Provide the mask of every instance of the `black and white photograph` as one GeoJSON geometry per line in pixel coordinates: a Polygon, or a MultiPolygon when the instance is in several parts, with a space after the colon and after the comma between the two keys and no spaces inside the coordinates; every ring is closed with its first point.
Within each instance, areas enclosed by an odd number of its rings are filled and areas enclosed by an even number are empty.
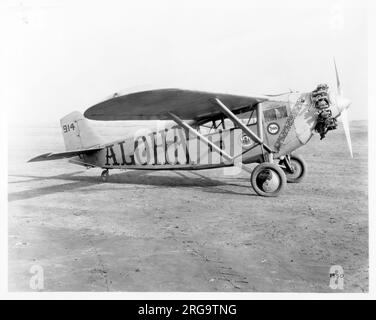
{"type": "Polygon", "coordinates": [[[369,294],[370,251],[369,164],[369,129],[373,120],[369,113],[368,1],[344,0],[322,1],[100,1],[18,0],[4,1],[0,5],[4,49],[1,53],[2,85],[1,128],[4,163],[4,208],[2,224],[6,240],[3,267],[6,272],[6,293],[37,294],[84,293],[84,297],[101,293],[165,293],[172,299],[188,293],[225,294],[290,293],[313,294],[369,294]]]}

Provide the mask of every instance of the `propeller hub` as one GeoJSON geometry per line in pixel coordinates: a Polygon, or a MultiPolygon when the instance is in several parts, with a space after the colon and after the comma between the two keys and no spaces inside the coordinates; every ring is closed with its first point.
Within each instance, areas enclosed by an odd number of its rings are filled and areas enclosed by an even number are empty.
{"type": "Polygon", "coordinates": [[[348,109],[351,103],[351,101],[350,100],[345,98],[342,94],[343,93],[339,76],[335,60],[334,58],[334,62],[337,84],[337,89],[336,106],[338,110],[338,115],[341,115],[341,119],[343,124],[344,131],[346,138],[351,157],[353,157],[352,147],[349,122],[347,109],[348,109]]]}
{"type": "Polygon", "coordinates": [[[332,113],[332,116],[335,118],[339,117],[343,111],[347,110],[350,106],[352,101],[340,94],[336,94],[333,92],[330,93],[330,98],[331,102],[330,105],[330,109],[332,113]]]}
{"type": "Polygon", "coordinates": [[[348,109],[351,103],[351,101],[343,96],[342,95],[338,95],[336,99],[336,105],[339,112],[340,113],[345,110],[348,109]]]}

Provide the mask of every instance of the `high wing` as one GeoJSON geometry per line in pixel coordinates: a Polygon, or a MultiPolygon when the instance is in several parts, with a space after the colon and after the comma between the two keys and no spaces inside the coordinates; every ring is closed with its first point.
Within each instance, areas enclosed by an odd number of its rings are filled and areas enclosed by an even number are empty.
{"type": "Polygon", "coordinates": [[[43,154],[32,159],[27,162],[37,162],[42,161],[57,160],[66,158],[70,158],[84,154],[90,154],[101,150],[103,148],[92,148],[90,149],[84,149],[72,151],[63,152],[59,153],[49,153],[43,154]]]}
{"type": "Polygon", "coordinates": [[[221,116],[221,110],[213,103],[213,99],[217,98],[227,105],[230,110],[235,113],[245,112],[251,109],[259,103],[270,99],[270,97],[264,96],[246,96],[207,92],[177,89],[158,89],[131,93],[119,96],[116,95],[112,98],[97,104],[85,111],[85,117],[89,119],[96,120],[110,121],[119,120],[170,120],[169,113],[172,112],[177,115],[182,119],[200,121],[204,119],[211,119],[221,116]]]}

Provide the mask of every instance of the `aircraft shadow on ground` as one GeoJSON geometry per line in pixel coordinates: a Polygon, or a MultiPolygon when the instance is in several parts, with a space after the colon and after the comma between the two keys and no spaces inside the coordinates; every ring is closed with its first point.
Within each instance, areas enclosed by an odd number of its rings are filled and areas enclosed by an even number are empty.
{"type": "MultiPolygon", "coordinates": [[[[189,175],[178,171],[174,171],[174,175],[163,175],[163,173],[156,175],[149,171],[136,170],[111,175],[109,181],[105,185],[118,184],[123,184],[144,185],[164,187],[175,187],[208,188],[207,192],[213,193],[217,193],[245,195],[252,195],[248,193],[239,193],[234,191],[221,189],[217,187],[226,186],[246,187],[244,185],[210,178],[195,172],[189,175]]],[[[81,188],[104,184],[101,180],[99,176],[88,176],[82,175],[85,171],[72,172],[73,173],[50,176],[20,175],[9,175],[9,177],[18,178],[27,178],[27,180],[15,181],[8,182],[11,184],[23,183],[25,184],[40,181],[59,180],[70,181],[68,183],[37,188],[9,193],[8,198],[8,202],[33,198],[40,196],[70,191],[81,188]]],[[[244,180],[241,177],[235,180],[244,180]]]]}

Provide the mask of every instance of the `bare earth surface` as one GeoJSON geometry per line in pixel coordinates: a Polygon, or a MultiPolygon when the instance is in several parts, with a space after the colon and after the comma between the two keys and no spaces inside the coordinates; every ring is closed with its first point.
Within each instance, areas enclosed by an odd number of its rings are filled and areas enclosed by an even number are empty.
{"type": "MultiPolygon", "coordinates": [[[[86,170],[63,161],[27,164],[27,160],[44,152],[64,150],[59,128],[12,128],[9,133],[9,291],[30,291],[30,269],[34,264],[44,267],[44,291],[185,291],[334,292],[329,287],[329,270],[332,265],[342,265],[345,275],[344,292],[368,292],[367,125],[363,122],[356,122],[351,126],[355,159],[350,159],[342,130],[329,133],[326,139],[320,142],[316,135],[308,145],[298,150],[306,159],[309,172],[301,184],[289,184],[284,194],[277,198],[264,198],[257,196],[250,186],[248,173],[243,172],[235,176],[224,175],[222,169],[190,172],[160,172],[142,171],[112,172],[110,183],[100,183],[100,169],[86,170]]],[[[116,128],[111,134],[118,137],[124,129],[116,128]]]]}

